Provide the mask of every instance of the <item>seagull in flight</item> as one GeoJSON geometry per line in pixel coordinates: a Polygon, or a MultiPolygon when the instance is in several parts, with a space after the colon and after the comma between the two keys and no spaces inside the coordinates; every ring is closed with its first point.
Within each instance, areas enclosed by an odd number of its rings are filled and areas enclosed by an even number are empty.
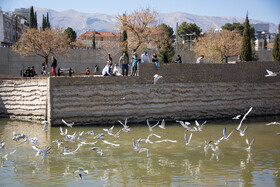
{"type": "Polygon", "coordinates": [[[280,122],[278,122],[274,121],[276,122],[271,122],[266,124],[267,126],[272,125],[280,125],[280,122]]]}
{"type": "Polygon", "coordinates": [[[77,170],[73,173],[79,175],[80,179],[82,179],[82,175],[88,174],[88,170],[84,170],[84,168],[80,167],[79,166],[78,170],[77,170]]]}
{"type": "Polygon", "coordinates": [[[122,126],[123,124],[123,129],[121,129],[125,132],[129,132],[132,130],[128,127],[130,126],[127,126],[127,118],[126,118],[124,123],[122,123],[119,119],[118,121],[122,126]]]}
{"type": "Polygon", "coordinates": [[[41,158],[45,158],[51,149],[52,148],[48,146],[44,149],[42,149],[36,146],[32,146],[33,149],[37,151],[36,156],[35,154],[36,157],[40,155],[43,157],[41,158]]]}
{"type": "Polygon", "coordinates": [[[160,123],[158,122],[153,126],[152,127],[147,119],[147,124],[149,128],[150,131],[154,131],[152,129],[158,125],[160,123]]]}
{"type": "Polygon", "coordinates": [[[152,140],[151,142],[149,138],[152,136],[157,136],[155,137],[160,138],[162,137],[156,134],[152,133],[149,135],[148,136],[146,139],[144,139],[146,143],[150,143],[153,144],[152,140]]]}
{"type": "Polygon", "coordinates": [[[246,118],[246,117],[251,111],[253,107],[251,107],[243,117],[240,122],[239,127],[238,125],[237,130],[239,130],[240,129],[243,122],[246,118]]]}
{"type": "Polygon", "coordinates": [[[94,131],[92,130],[93,131],[89,131],[84,134],[88,135],[94,136],[94,131]]]}
{"type": "Polygon", "coordinates": [[[57,143],[58,149],[59,149],[62,143],[62,142],[58,140],[54,140],[54,141],[51,142],[53,143],[57,143]]]}
{"type": "Polygon", "coordinates": [[[176,143],[177,141],[176,140],[164,139],[165,140],[155,141],[155,143],[168,142],[176,143]]]}
{"type": "Polygon", "coordinates": [[[233,119],[237,119],[235,120],[240,119],[241,115],[238,115],[232,118],[233,119]]]}
{"type": "Polygon", "coordinates": [[[92,147],[91,150],[96,150],[99,155],[100,153],[100,156],[103,156],[104,153],[103,150],[97,147],[92,147]]]}
{"type": "Polygon", "coordinates": [[[5,142],[2,140],[0,144],[0,149],[6,149],[5,146],[5,142]]]}
{"type": "Polygon", "coordinates": [[[176,120],[176,122],[180,123],[184,128],[188,129],[190,128],[187,126],[191,124],[189,122],[185,122],[176,120]]]}
{"type": "Polygon", "coordinates": [[[187,137],[187,133],[185,131],[184,137],[186,141],[186,145],[189,145],[190,143],[190,141],[192,137],[192,132],[190,135],[189,140],[187,137]]]}
{"type": "Polygon", "coordinates": [[[206,121],[202,124],[200,125],[195,119],[195,123],[198,129],[198,131],[202,131],[203,126],[205,125],[207,121],[206,121]]]}
{"type": "Polygon", "coordinates": [[[63,153],[60,154],[67,155],[72,154],[72,155],[77,153],[77,152],[80,148],[82,145],[83,144],[78,144],[78,147],[76,148],[77,149],[71,152],[64,151],[63,153]]]}
{"type": "Polygon", "coordinates": [[[244,136],[246,131],[247,131],[248,127],[249,126],[246,126],[243,131],[240,129],[236,129],[240,134],[240,136],[244,136]]]}
{"type": "Polygon", "coordinates": [[[154,77],[154,84],[156,84],[160,78],[164,78],[163,77],[157,74],[155,74],[154,77]]]}
{"type": "Polygon", "coordinates": [[[147,148],[140,148],[139,145],[141,141],[141,138],[137,140],[137,142],[136,144],[133,138],[132,140],[133,146],[135,151],[139,153],[146,151],[147,151],[147,157],[149,157],[149,149],[147,148]]]}
{"type": "Polygon", "coordinates": [[[103,143],[113,146],[117,146],[116,147],[120,146],[120,144],[115,144],[107,141],[107,140],[103,140],[102,139],[103,143]]]}
{"type": "Polygon", "coordinates": [[[265,77],[271,77],[278,76],[276,75],[280,73],[273,72],[267,69],[266,68],[267,75],[266,73],[265,77]]]}
{"type": "Polygon", "coordinates": [[[60,135],[65,136],[67,135],[67,131],[68,131],[66,128],[64,132],[61,126],[60,128],[60,135]]]}
{"type": "Polygon", "coordinates": [[[223,139],[225,140],[229,140],[229,138],[233,132],[233,131],[228,135],[226,135],[226,128],[224,128],[223,131],[223,135],[224,135],[223,139]]]}
{"type": "Polygon", "coordinates": [[[45,120],[40,123],[44,124],[44,126],[42,130],[46,132],[47,131],[48,121],[45,120]]]}
{"type": "Polygon", "coordinates": [[[69,127],[70,127],[71,129],[74,124],[74,122],[70,123],[68,123],[64,120],[62,118],[62,122],[69,127]]]}
{"type": "Polygon", "coordinates": [[[249,152],[251,151],[251,147],[253,144],[255,140],[254,137],[250,143],[249,142],[247,138],[246,139],[246,143],[248,144],[248,148],[245,149],[249,152]]]}
{"type": "Polygon", "coordinates": [[[165,129],[165,123],[164,118],[159,126],[160,128],[165,129]]]}

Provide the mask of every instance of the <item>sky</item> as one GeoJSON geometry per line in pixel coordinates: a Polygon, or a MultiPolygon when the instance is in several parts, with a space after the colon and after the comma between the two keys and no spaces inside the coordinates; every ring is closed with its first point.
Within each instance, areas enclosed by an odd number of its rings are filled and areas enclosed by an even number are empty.
{"type": "Polygon", "coordinates": [[[280,22],[280,0],[0,0],[0,5],[3,11],[12,11],[16,8],[28,8],[31,6],[52,9],[58,11],[62,11],[72,9],[80,12],[87,13],[123,14],[125,12],[130,13],[135,10],[148,7],[160,13],[181,12],[203,16],[215,16],[246,17],[246,13],[248,12],[249,19],[260,20],[260,21],[271,22],[278,25],[280,22]]]}

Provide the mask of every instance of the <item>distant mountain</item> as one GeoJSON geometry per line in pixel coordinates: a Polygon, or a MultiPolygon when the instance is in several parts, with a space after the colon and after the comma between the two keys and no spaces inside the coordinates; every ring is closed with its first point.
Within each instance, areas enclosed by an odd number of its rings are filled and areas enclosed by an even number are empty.
{"type": "MultiPolygon", "coordinates": [[[[73,10],[68,10],[60,12],[51,9],[47,9],[35,7],[34,9],[37,13],[38,26],[42,24],[42,17],[43,13],[46,17],[47,11],[50,19],[51,27],[56,28],[61,28],[65,29],[68,27],[70,27],[76,31],[78,36],[84,32],[89,30],[104,31],[112,31],[116,30],[115,26],[117,20],[116,15],[112,15],[97,13],[84,13],[73,10]]],[[[185,21],[189,23],[195,23],[205,32],[210,28],[214,29],[218,29],[226,23],[230,23],[237,22],[243,23],[246,18],[238,17],[225,17],[203,16],[195,15],[186,13],[178,12],[174,12],[172,13],[160,13],[158,18],[159,23],[164,23],[173,27],[175,32],[176,23],[180,24],[185,21]]],[[[276,33],[278,29],[277,24],[269,23],[271,33],[276,33]]],[[[268,23],[262,21],[254,20],[250,20],[250,23],[268,23]]]]}

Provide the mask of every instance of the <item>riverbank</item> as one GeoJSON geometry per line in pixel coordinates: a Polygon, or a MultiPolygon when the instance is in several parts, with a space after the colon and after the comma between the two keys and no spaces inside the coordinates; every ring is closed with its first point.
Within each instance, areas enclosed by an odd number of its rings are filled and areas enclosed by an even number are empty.
{"type": "Polygon", "coordinates": [[[254,108],[251,115],[255,116],[262,115],[278,115],[280,112],[280,77],[265,77],[267,69],[274,71],[280,71],[280,62],[244,62],[235,64],[162,64],[160,69],[156,69],[154,64],[140,64],[139,71],[139,76],[133,77],[93,77],[89,76],[73,77],[51,77],[44,79],[0,80],[0,101],[1,117],[10,117],[19,119],[40,120],[47,118],[51,125],[61,125],[61,119],[81,125],[102,124],[114,123],[125,118],[133,122],[142,122],[148,120],[156,120],[161,119],[172,120],[216,118],[226,118],[245,113],[250,107],[254,108]],[[153,74],[158,74],[164,76],[154,85],[153,74]]]}

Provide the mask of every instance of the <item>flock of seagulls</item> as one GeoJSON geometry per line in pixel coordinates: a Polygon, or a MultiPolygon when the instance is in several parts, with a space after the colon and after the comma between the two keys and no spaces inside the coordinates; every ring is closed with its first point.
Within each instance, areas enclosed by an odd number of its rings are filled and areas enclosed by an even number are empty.
{"type": "MultiPolygon", "coordinates": [[[[96,143],[98,142],[114,147],[118,147],[122,145],[115,143],[109,141],[104,137],[110,136],[119,139],[122,133],[128,133],[132,130],[127,124],[127,119],[123,122],[119,120],[119,124],[123,126],[121,129],[114,133],[114,129],[115,125],[109,128],[103,128],[104,133],[96,134],[92,131],[84,132],[74,132],[73,134],[69,134],[67,127],[73,128],[74,123],[69,123],[62,119],[62,123],[66,125],[66,128],[62,127],[59,128],[59,133],[64,142],[60,140],[56,140],[52,141],[52,144],[57,144],[57,149],[60,150],[60,154],[64,156],[77,154],[82,146],[92,146],[87,150],[92,150],[101,156],[103,156],[104,152],[101,147],[96,147],[96,143]],[[71,149],[67,146],[62,146],[67,142],[71,142],[73,143],[78,142],[77,147],[71,151],[71,149]],[[96,141],[88,142],[83,140],[85,135],[90,137],[96,141]]],[[[146,157],[150,157],[150,149],[145,146],[142,142],[146,144],[171,143],[177,143],[178,140],[167,139],[153,132],[157,127],[163,130],[167,129],[164,119],[160,122],[160,121],[153,125],[150,124],[149,120],[147,120],[147,126],[150,133],[147,137],[143,138],[143,137],[137,138],[139,139],[132,138],[132,147],[135,152],[139,154],[143,152],[146,152],[146,157]]],[[[37,137],[30,138],[26,135],[21,133],[17,133],[13,132],[12,140],[20,143],[18,144],[27,143],[31,143],[33,148],[35,152],[35,157],[40,156],[44,159],[50,154],[53,146],[39,147],[40,143],[37,137]]],[[[207,121],[200,124],[196,119],[193,127],[190,122],[177,120],[176,122],[180,124],[184,130],[184,141],[186,146],[192,145],[191,141],[196,134],[203,131],[203,127],[206,125],[207,121]]],[[[205,140],[203,150],[204,148],[205,153],[210,149],[214,155],[219,154],[219,146],[220,142],[225,141],[229,141],[232,134],[233,134],[234,130],[228,133],[226,128],[223,128],[220,138],[216,139],[210,136],[212,140],[205,140]]],[[[245,115],[237,115],[231,119],[240,120],[239,124],[235,130],[236,130],[242,138],[248,130],[248,126],[242,129],[242,125],[244,121],[249,114],[252,110],[252,106],[245,115]]],[[[82,176],[88,174],[88,171],[81,167],[77,170],[72,173],[76,175],[82,180],[82,176]]],[[[247,137],[246,137],[245,141],[248,146],[245,150],[251,153],[255,140],[253,137],[250,143],[247,137]]],[[[44,126],[42,131],[46,132],[48,129],[48,122],[46,121],[41,122],[44,126]]],[[[9,155],[14,154],[16,150],[15,150],[0,157],[7,160],[9,155]]],[[[2,140],[0,144],[0,151],[6,149],[5,142],[2,140]]],[[[280,122],[272,122],[266,124],[267,126],[274,125],[280,125],[280,122]]]]}

